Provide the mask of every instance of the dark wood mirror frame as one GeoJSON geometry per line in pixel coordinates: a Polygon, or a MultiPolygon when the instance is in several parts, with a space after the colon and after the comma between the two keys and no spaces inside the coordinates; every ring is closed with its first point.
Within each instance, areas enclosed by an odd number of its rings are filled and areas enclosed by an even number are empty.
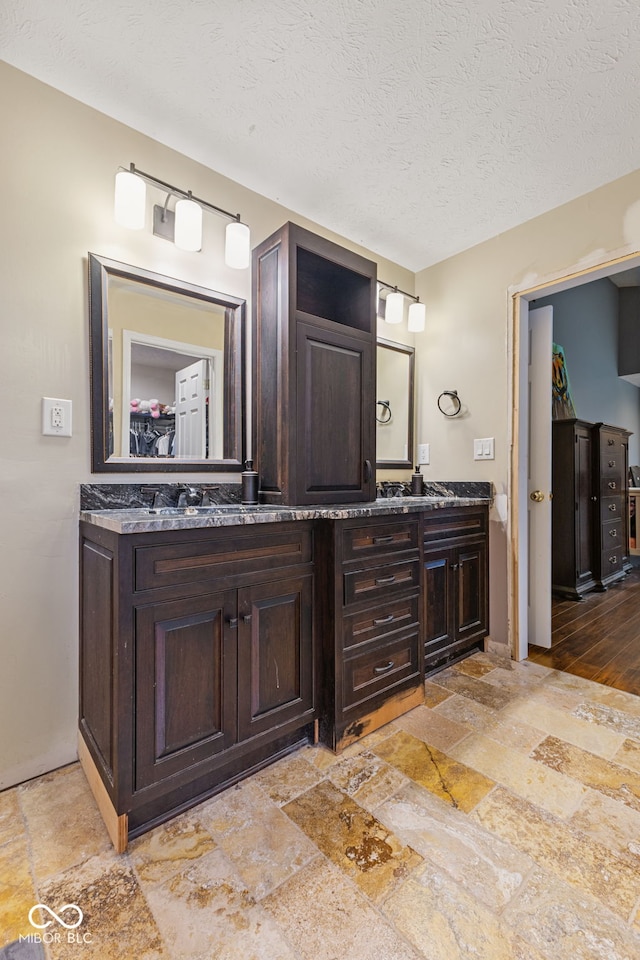
{"type": "Polygon", "coordinates": [[[407,459],[382,460],[376,459],[376,469],[412,469],[414,465],[414,418],[415,366],[415,348],[409,345],[384,339],[377,338],[377,349],[382,348],[406,355],[408,362],[408,418],[406,442],[409,455],[407,459]]]}
{"type": "Polygon", "coordinates": [[[89,293],[92,473],[228,472],[242,470],[246,456],[246,301],[242,299],[89,253],[89,293]],[[108,316],[107,297],[109,277],[119,277],[220,306],[225,308],[225,337],[224,430],[223,459],[216,460],[113,458],[108,457],[109,410],[108,393],[108,316]]]}

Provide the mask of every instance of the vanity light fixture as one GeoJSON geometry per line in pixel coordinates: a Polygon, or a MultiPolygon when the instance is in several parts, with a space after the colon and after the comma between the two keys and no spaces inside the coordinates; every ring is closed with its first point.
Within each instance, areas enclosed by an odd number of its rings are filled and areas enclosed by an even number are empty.
{"type": "Polygon", "coordinates": [[[410,304],[408,312],[408,332],[422,332],[425,328],[426,308],[425,304],[420,302],[419,297],[400,290],[396,287],[378,279],[378,286],[388,288],[391,292],[387,294],[384,319],[387,324],[400,324],[404,318],[404,297],[408,298],[415,302],[410,304]]]}
{"type": "Polygon", "coordinates": [[[426,312],[426,305],[417,298],[416,301],[410,304],[408,312],[408,332],[421,332],[425,330],[426,312]]]}
{"type": "Polygon", "coordinates": [[[248,226],[241,222],[240,215],[231,213],[192,194],[142,171],[131,162],[129,170],[120,169],[116,175],[115,218],[120,225],[133,229],[143,229],[145,220],[146,182],[167,192],[164,205],[154,205],[153,234],[170,240],[183,250],[200,251],[202,246],[202,210],[206,209],[228,218],[231,222],[227,225],[225,239],[225,264],[236,269],[246,269],[250,262],[250,232],[248,226]],[[176,196],[175,212],[168,209],[169,199],[176,196]]]}

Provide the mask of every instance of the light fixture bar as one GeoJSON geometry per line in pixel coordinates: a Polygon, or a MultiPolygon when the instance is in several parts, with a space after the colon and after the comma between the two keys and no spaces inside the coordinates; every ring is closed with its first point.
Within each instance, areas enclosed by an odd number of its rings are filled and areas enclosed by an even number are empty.
{"type": "Polygon", "coordinates": [[[134,174],[146,181],[160,187],[169,193],[183,198],[192,200],[212,211],[231,219],[229,220],[241,221],[241,215],[232,213],[190,193],[174,186],[141,170],[131,163],[129,168],[129,172],[134,174]]]}
{"type": "Polygon", "coordinates": [[[377,278],[377,283],[381,286],[386,288],[393,292],[399,293],[417,302],[419,301],[419,297],[415,295],[409,293],[400,289],[395,285],[390,284],[383,281],[377,278]]]}

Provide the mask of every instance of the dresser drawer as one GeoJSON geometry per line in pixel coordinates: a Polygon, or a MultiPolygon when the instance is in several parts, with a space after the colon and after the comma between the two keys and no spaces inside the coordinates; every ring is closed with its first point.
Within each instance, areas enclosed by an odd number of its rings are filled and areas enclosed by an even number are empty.
{"type": "Polygon", "coordinates": [[[229,536],[229,528],[198,538],[185,536],[184,540],[135,548],[134,571],[136,591],[231,575],[235,575],[308,562],[312,559],[312,542],[310,526],[298,523],[287,530],[276,531],[271,523],[267,534],[260,534],[253,531],[244,533],[245,528],[233,527],[233,535],[229,536]]]}
{"type": "Polygon", "coordinates": [[[352,707],[410,678],[420,676],[419,657],[419,636],[416,630],[385,644],[374,644],[372,649],[344,661],[343,670],[343,703],[345,708],[352,707]]]}
{"type": "Polygon", "coordinates": [[[601,555],[601,579],[605,580],[609,577],[623,570],[622,563],[623,547],[621,543],[608,549],[603,548],[601,555]]]}
{"type": "Polygon", "coordinates": [[[619,496],[605,496],[601,498],[600,510],[600,514],[603,522],[616,519],[624,516],[624,499],[619,496]]]}
{"type": "Polygon", "coordinates": [[[343,558],[346,561],[368,557],[374,557],[397,552],[417,549],[419,542],[419,521],[417,516],[411,519],[387,520],[383,523],[364,523],[358,526],[344,528],[342,532],[343,558]]]}
{"type": "Polygon", "coordinates": [[[377,602],[392,596],[400,591],[418,587],[420,580],[420,561],[418,557],[414,559],[390,562],[380,565],[344,573],[343,577],[344,585],[344,601],[345,605],[364,600],[368,600],[377,602]]]}
{"type": "Polygon", "coordinates": [[[616,448],[603,449],[601,453],[600,466],[600,470],[602,478],[607,478],[612,477],[620,479],[624,465],[621,447],[614,447],[616,448]]]}
{"type": "Polygon", "coordinates": [[[416,594],[405,598],[368,608],[364,611],[346,616],[343,622],[343,645],[346,650],[355,645],[376,640],[400,629],[418,625],[420,596],[416,594]]]}
{"type": "Polygon", "coordinates": [[[601,523],[601,547],[603,551],[618,548],[622,549],[624,545],[623,540],[624,535],[622,518],[601,523]]]}
{"type": "Polygon", "coordinates": [[[602,476],[600,480],[600,494],[601,498],[605,498],[619,496],[624,490],[624,486],[619,475],[614,476],[602,476]]]}

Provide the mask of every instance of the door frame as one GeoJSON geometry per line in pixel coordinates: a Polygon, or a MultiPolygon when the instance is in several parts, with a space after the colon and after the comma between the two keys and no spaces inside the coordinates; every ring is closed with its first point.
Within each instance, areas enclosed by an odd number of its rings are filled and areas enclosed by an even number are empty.
{"type": "Polygon", "coordinates": [[[533,285],[518,285],[508,288],[508,321],[507,325],[509,393],[512,414],[509,423],[509,444],[510,450],[508,484],[509,493],[507,519],[508,556],[507,573],[507,605],[511,655],[514,660],[526,659],[528,646],[527,627],[527,586],[529,566],[527,527],[527,499],[528,451],[525,444],[520,442],[520,435],[525,436],[523,425],[528,417],[528,385],[525,366],[523,376],[523,363],[526,352],[529,302],[542,296],[549,296],[614,274],[640,265],[640,250],[562,274],[555,274],[533,285]]]}

